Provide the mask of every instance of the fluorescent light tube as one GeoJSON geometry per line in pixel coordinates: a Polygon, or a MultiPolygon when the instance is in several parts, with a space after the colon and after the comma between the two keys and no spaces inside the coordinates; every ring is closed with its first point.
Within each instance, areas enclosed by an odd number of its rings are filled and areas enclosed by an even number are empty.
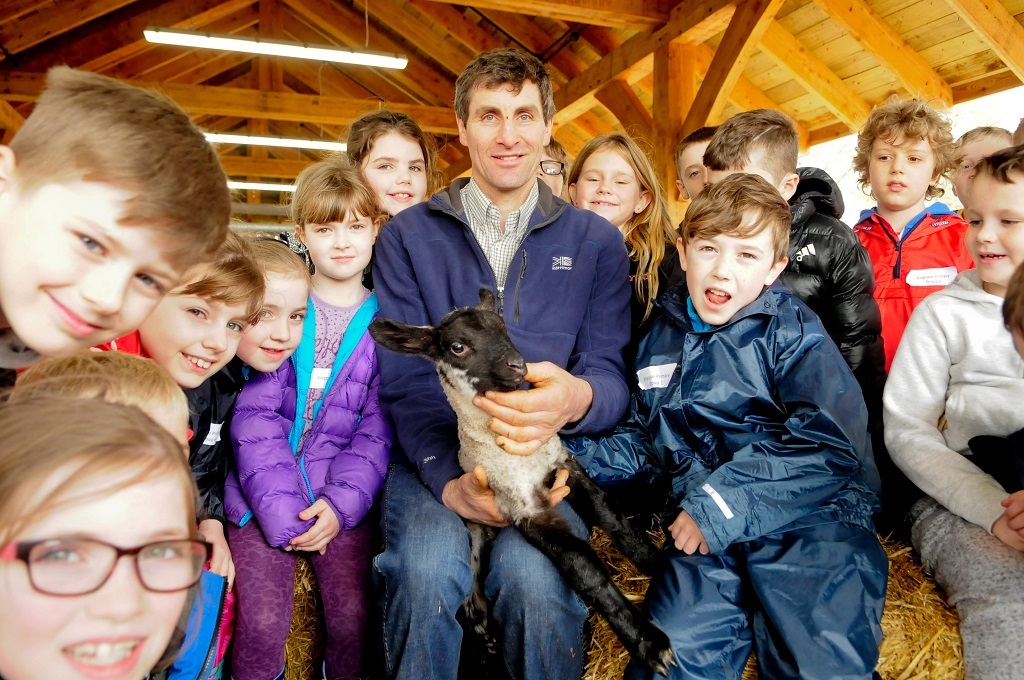
{"type": "Polygon", "coordinates": [[[306,149],[314,149],[344,152],[347,148],[346,143],[314,139],[304,139],[263,136],[256,136],[241,134],[219,133],[205,133],[206,139],[212,143],[267,146],[306,149]]]}
{"type": "Polygon", "coordinates": [[[199,48],[207,48],[274,56],[288,57],[389,68],[404,69],[409,61],[403,54],[349,50],[345,48],[325,46],[314,46],[296,42],[274,40],[264,38],[228,35],[164,28],[150,27],[144,30],[144,35],[149,42],[199,48]]]}
{"type": "Polygon", "coordinates": [[[255,182],[229,181],[227,182],[229,189],[268,191],[295,192],[297,185],[291,184],[259,183],[255,182]]]}

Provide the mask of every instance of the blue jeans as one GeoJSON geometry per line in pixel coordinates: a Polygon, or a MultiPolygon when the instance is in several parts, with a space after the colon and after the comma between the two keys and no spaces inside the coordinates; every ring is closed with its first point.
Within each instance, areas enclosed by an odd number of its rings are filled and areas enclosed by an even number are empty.
{"type": "MultiPolygon", "coordinates": [[[[374,559],[374,573],[381,597],[385,677],[421,680],[439,679],[456,680],[463,632],[455,616],[472,591],[472,576],[469,562],[470,536],[462,518],[438,502],[406,463],[393,463],[384,488],[382,521],[385,550],[374,559]]],[[[491,550],[484,591],[491,603],[491,616],[501,633],[504,669],[509,677],[524,680],[575,680],[581,677],[584,656],[582,630],[588,611],[579,596],[567,586],[551,561],[524,540],[517,530],[510,527],[500,530],[491,550]]],[[[587,526],[565,502],[558,506],[576,535],[586,538],[587,526]]]]}

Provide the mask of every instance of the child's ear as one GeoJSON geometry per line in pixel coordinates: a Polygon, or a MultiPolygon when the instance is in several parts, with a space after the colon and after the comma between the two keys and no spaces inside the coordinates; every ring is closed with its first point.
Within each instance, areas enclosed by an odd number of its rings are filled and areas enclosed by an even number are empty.
{"type": "Polygon", "coordinates": [[[784,199],[788,202],[796,192],[799,182],[799,175],[795,173],[788,173],[778,187],[780,193],[784,199]]]}
{"type": "Polygon", "coordinates": [[[575,183],[568,185],[568,194],[570,198],[570,201],[574,207],[579,207],[576,198],[576,184],[575,183]]]}
{"type": "Polygon", "coordinates": [[[676,179],[675,183],[678,193],[680,200],[689,200],[690,198],[686,190],[684,185],[681,180],[676,179]]]}
{"type": "Polygon", "coordinates": [[[767,274],[764,286],[771,286],[786,267],[788,263],[788,257],[784,257],[774,264],[767,274]]]}
{"type": "Polygon", "coordinates": [[[15,177],[16,165],[16,159],[14,151],[8,146],[4,145],[0,145],[0,193],[4,193],[10,188],[15,177]]]}
{"type": "Polygon", "coordinates": [[[294,233],[295,237],[299,242],[304,244],[303,237],[303,232],[304,230],[302,225],[295,224],[294,227],[294,233]]]}
{"type": "Polygon", "coordinates": [[[644,190],[641,194],[634,209],[634,213],[638,214],[644,211],[652,201],[652,196],[651,192],[644,190]]]}
{"type": "Polygon", "coordinates": [[[682,270],[686,272],[687,266],[685,254],[685,244],[682,237],[678,237],[676,243],[676,247],[682,270]]]}

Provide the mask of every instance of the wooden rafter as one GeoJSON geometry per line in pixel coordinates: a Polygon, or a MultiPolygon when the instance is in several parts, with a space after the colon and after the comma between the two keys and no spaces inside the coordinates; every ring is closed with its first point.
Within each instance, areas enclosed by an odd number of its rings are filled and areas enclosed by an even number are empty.
{"type": "Polygon", "coordinates": [[[863,0],[814,0],[818,5],[852,37],[877,59],[888,71],[894,75],[911,95],[927,99],[938,99],[952,105],[952,89],[942,78],[910,45],[863,0]]]}
{"type": "Polygon", "coordinates": [[[408,5],[435,23],[443,27],[450,36],[474,53],[505,46],[505,44],[468,17],[461,10],[441,2],[437,2],[433,0],[409,0],[408,5]]]}
{"type": "Polygon", "coordinates": [[[685,135],[719,116],[746,64],[782,4],[784,0],[745,0],[736,10],[732,17],[694,101],[687,115],[680,133],[685,135]]]}
{"type": "MultiPolygon", "coordinates": [[[[579,22],[601,26],[624,28],[649,28],[665,23],[670,8],[676,4],[677,0],[473,0],[472,5],[479,9],[490,9],[536,16],[544,16],[573,23],[579,22]]],[[[439,0],[456,4],[464,4],[455,0],[439,0]]]]}
{"type": "MultiPolygon", "coordinates": [[[[270,92],[226,86],[183,85],[172,83],[132,82],[136,85],[163,91],[180,105],[194,114],[205,114],[345,125],[376,106],[365,101],[338,97],[305,95],[294,93],[270,92]]],[[[393,103],[388,103],[389,108],[409,114],[427,131],[443,134],[457,134],[451,108],[393,103]]],[[[19,101],[34,101],[43,88],[44,74],[11,72],[0,72],[0,99],[19,101]]]]}
{"type": "Polygon", "coordinates": [[[652,115],[647,110],[636,94],[631,85],[621,79],[616,79],[605,85],[595,94],[595,98],[611,111],[626,132],[633,136],[652,140],[654,136],[652,115]]]}
{"type": "MultiPolygon", "coordinates": [[[[428,44],[424,44],[424,37],[434,33],[429,26],[394,0],[372,0],[369,4],[370,14],[391,30],[395,32],[411,45],[421,46],[421,51],[453,74],[458,75],[474,55],[456,42],[448,41],[443,35],[437,34],[428,44]]],[[[355,0],[352,6],[361,11],[365,8],[364,0],[355,0]]]]}
{"type": "Polygon", "coordinates": [[[219,157],[225,173],[230,176],[240,176],[262,178],[294,179],[311,161],[305,160],[269,159],[258,159],[249,157],[229,155],[219,157]]]}
{"type": "Polygon", "coordinates": [[[0,10],[0,24],[4,24],[12,22],[32,12],[54,5],[54,0],[5,0],[0,10]]]}
{"type": "Polygon", "coordinates": [[[1024,28],[1015,18],[998,0],[948,0],[949,4],[957,11],[961,19],[982,36],[1014,75],[1024,82],[1024,28]]]}
{"type": "MultiPolygon", "coordinates": [[[[34,14],[25,17],[19,21],[0,26],[0,42],[7,53],[16,54],[57,36],[67,32],[130,3],[133,0],[54,0],[53,6],[43,8],[34,14]]],[[[0,61],[5,58],[0,54],[0,61]]]]}
{"type": "Polygon", "coordinates": [[[675,160],[675,149],[682,136],[683,122],[697,94],[696,45],[673,41],[659,48],[654,55],[654,95],[653,110],[654,136],[653,140],[655,166],[664,191],[671,218],[674,224],[683,218],[684,210],[674,183],[678,178],[675,160]]]}
{"type": "Polygon", "coordinates": [[[642,63],[661,46],[679,38],[685,42],[701,43],[724,28],[732,16],[735,9],[730,0],[705,0],[699,4],[681,3],[671,12],[668,23],[661,29],[635,36],[591,66],[582,74],[574,78],[556,93],[555,100],[558,111],[555,120],[559,122],[575,118],[583,110],[590,107],[586,98],[613,79],[629,76],[630,72],[641,76],[649,74],[652,62],[647,61],[648,67],[646,72],[640,73],[642,63]]]}
{"type": "Polygon", "coordinates": [[[760,46],[769,55],[806,89],[818,96],[829,109],[852,130],[860,130],[872,107],[854,90],[804,46],[778,22],[772,21],[762,36],[760,46]]]}
{"type": "MultiPolygon", "coordinates": [[[[489,9],[483,16],[534,54],[544,54],[560,36],[551,34],[530,18],[520,14],[489,9]]],[[[553,67],[552,78],[556,85],[580,74],[587,68],[588,64],[570,49],[560,49],[548,58],[548,68],[553,67]]]]}
{"type": "Polygon", "coordinates": [[[24,122],[24,117],[20,114],[7,102],[0,101],[0,128],[10,131],[15,132],[19,129],[24,122]]]}

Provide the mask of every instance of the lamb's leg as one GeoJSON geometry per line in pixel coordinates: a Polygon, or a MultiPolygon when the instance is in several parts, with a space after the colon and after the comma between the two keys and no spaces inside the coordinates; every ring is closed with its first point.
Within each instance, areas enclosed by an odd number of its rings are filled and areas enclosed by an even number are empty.
{"type": "Polygon", "coordinates": [[[517,527],[529,542],[550,558],[570,585],[609,622],[610,626],[631,654],[654,672],[667,676],[669,664],[675,665],[669,638],[623,595],[613,582],[607,570],[587,542],[573,535],[565,520],[552,508],[540,514],[516,522],[517,527]]]}
{"type": "Polygon", "coordinates": [[[593,481],[575,458],[570,455],[564,466],[569,470],[568,484],[571,490],[568,499],[576,511],[589,523],[606,531],[614,543],[628,559],[634,563],[640,571],[649,576],[656,574],[660,560],[660,551],[643,532],[639,531],[627,518],[610,503],[607,494],[593,481]]]}
{"type": "Polygon", "coordinates": [[[499,653],[497,641],[491,633],[490,624],[490,604],[485,595],[484,587],[490,550],[494,536],[494,530],[486,525],[467,521],[467,527],[470,533],[471,542],[470,563],[473,580],[473,591],[463,607],[467,623],[475,637],[475,647],[478,658],[477,663],[483,668],[489,667],[492,660],[497,660],[499,653]]]}

